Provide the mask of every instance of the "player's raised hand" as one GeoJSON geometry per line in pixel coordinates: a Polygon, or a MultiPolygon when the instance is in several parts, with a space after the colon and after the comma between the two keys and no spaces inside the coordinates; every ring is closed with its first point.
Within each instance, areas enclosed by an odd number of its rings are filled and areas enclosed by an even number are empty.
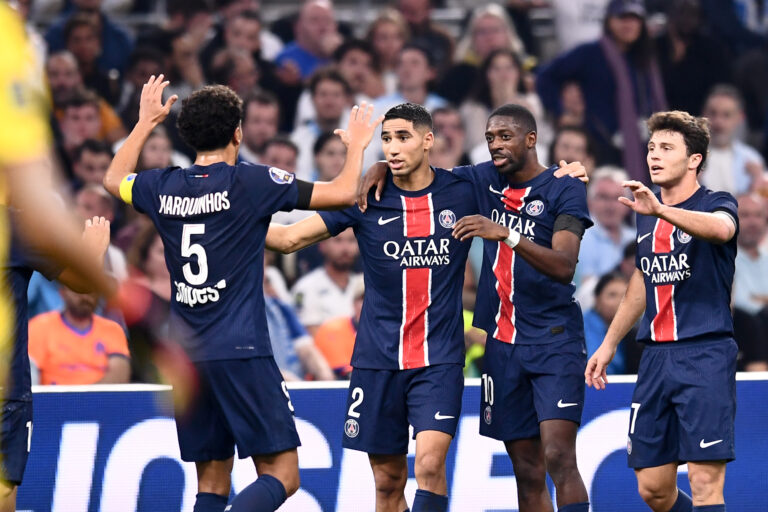
{"type": "Polygon", "coordinates": [[[94,216],[93,218],[85,221],[85,228],[82,236],[84,244],[96,255],[100,258],[104,257],[110,242],[110,222],[103,217],[94,216]]]}
{"type": "Polygon", "coordinates": [[[152,75],[148,81],[143,86],[140,101],[139,120],[155,124],[161,123],[168,115],[172,106],[178,99],[177,95],[171,96],[163,105],[162,98],[163,90],[169,85],[170,81],[163,81],[164,75],[160,74],[159,76],[152,75]]]}
{"type": "Polygon", "coordinates": [[[383,121],[384,116],[382,115],[373,120],[373,105],[362,102],[360,106],[355,105],[350,112],[348,125],[346,129],[337,129],[333,132],[340,136],[344,144],[348,147],[353,144],[358,145],[364,148],[368,146],[378,125],[383,121]]]}
{"type": "Polygon", "coordinates": [[[634,200],[623,197],[618,198],[619,202],[627,206],[639,214],[656,216],[660,213],[662,206],[658,199],[649,188],[640,182],[635,180],[631,180],[622,182],[623,187],[629,188],[632,193],[634,200]]]}
{"type": "Polygon", "coordinates": [[[611,348],[602,343],[601,345],[588,361],[585,372],[585,381],[588,386],[601,390],[605,388],[608,382],[606,369],[612,360],[615,354],[615,349],[611,350],[611,348]]]}
{"type": "Polygon", "coordinates": [[[384,190],[387,165],[385,161],[379,161],[372,165],[362,177],[358,186],[357,201],[358,207],[361,212],[366,212],[367,206],[368,194],[371,188],[375,187],[375,200],[380,201],[382,192],[384,190]]]}
{"type": "Polygon", "coordinates": [[[477,236],[488,240],[501,241],[505,239],[509,236],[509,229],[496,223],[481,215],[469,215],[459,220],[454,226],[452,234],[454,238],[464,241],[473,237],[477,236]]]}
{"type": "Polygon", "coordinates": [[[556,178],[567,176],[578,179],[588,185],[589,179],[586,169],[582,163],[578,161],[567,163],[562,159],[559,163],[559,168],[553,173],[556,178]]]}

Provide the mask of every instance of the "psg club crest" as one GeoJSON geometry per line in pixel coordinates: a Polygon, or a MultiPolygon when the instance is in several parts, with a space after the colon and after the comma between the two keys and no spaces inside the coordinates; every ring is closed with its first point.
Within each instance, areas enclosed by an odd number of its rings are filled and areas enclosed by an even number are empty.
{"type": "Polygon", "coordinates": [[[690,242],[692,238],[692,236],[691,235],[679,229],[676,229],[678,241],[682,244],[686,244],[690,242]]]}
{"type": "Polygon", "coordinates": [[[537,216],[541,214],[544,210],[544,203],[540,200],[535,200],[531,202],[526,206],[526,213],[531,216],[537,216]]]}
{"type": "Polygon", "coordinates": [[[491,406],[487,406],[484,410],[483,417],[486,424],[490,425],[492,421],[492,413],[491,406]]]}
{"type": "Polygon", "coordinates": [[[295,175],[285,170],[274,167],[269,167],[269,173],[270,177],[275,183],[280,184],[289,184],[295,179],[295,175]]]}
{"type": "Polygon", "coordinates": [[[441,226],[447,229],[453,228],[456,222],[456,215],[450,210],[447,209],[440,212],[439,217],[439,222],[441,226]]]}
{"type": "Polygon", "coordinates": [[[360,429],[358,422],[354,419],[348,419],[346,422],[344,427],[345,435],[350,438],[354,438],[358,436],[360,429]]]}

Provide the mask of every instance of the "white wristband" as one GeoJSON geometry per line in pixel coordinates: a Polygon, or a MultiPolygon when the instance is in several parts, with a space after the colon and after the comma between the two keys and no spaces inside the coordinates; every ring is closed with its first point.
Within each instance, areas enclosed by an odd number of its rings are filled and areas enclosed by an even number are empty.
{"type": "Polygon", "coordinates": [[[514,248],[519,243],[520,239],[520,233],[517,231],[509,229],[509,234],[507,238],[502,241],[511,248],[514,248]]]}

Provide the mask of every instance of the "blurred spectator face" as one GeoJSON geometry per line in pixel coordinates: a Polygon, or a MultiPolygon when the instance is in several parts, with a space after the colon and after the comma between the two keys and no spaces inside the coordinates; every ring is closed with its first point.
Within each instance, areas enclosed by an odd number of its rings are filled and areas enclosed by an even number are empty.
{"type": "Polygon", "coordinates": [[[564,124],[581,124],[586,108],[585,102],[582,90],[578,83],[574,82],[568,82],[563,87],[561,91],[560,98],[563,110],[560,121],[564,124]]]}
{"type": "Polygon", "coordinates": [[[430,149],[430,164],[436,167],[446,169],[451,169],[456,166],[455,156],[451,150],[450,144],[445,136],[441,134],[435,134],[434,141],[431,151],[430,149]]]}
{"type": "Polygon", "coordinates": [[[492,90],[502,89],[511,84],[516,91],[521,75],[520,70],[514,60],[510,55],[503,54],[499,54],[494,57],[489,66],[487,72],[487,79],[492,90]]]}
{"type": "Polygon", "coordinates": [[[172,162],[172,146],[168,137],[163,133],[154,133],[149,138],[142,149],[139,160],[143,169],[152,169],[165,168],[170,166],[172,162]]]}
{"type": "Polygon", "coordinates": [[[715,95],[708,98],[703,113],[704,117],[709,118],[712,143],[716,146],[727,146],[731,144],[734,139],[738,129],[744,121],[744,114],[736,100],[730,96],[724,95],[715,95]]]}
{"type": "Polygon", "coordinates": [[[277,105],[271,104],[262,104],[252,100],[248,105],[245,114],[245,118],[242,125],[243,131],[243,141],[246,146],[254,151],[260,152],[265,142],[277,135],[279,119],[279,109],[277,105]]]}
{"type": "Polygon", "coordinates": [[[602,289],[600,294],[595,298],[595,310],[608,325],[612,321],[618,309],[620,303],[627,289],[627,283],[622,279],[615,279],[610,282],[602,289]]]}
{"type": "Polygon", "coordinates": [[[320,151],[315,157],[315,163],[318,173],[318,181],[330,181],[339,175],[344,165],[346,157],[346,147],[339,137],[331,137],[324,145],[320,151]]]}
{"type": "Polygon", "coordinates": [[[350,85],[353,91],[356,93],[362,92],[365,88],[373,72],[373,65],[371,56],[367,53],[358,49],[351,49],[345,53],[343,57],[338,63],[338,70],[350,85]]]}
{"type": "Polygon", "coordinates": [[[396,72],[398,80],[398,84],[401,89],[415,89],[426,88],[428,82],[434,78],[435,72],[430,66],[426,55],[420,50],[409,48],[402,51],[399,57],[396,72]]]}
{"type": "Polygon", "coordinates": [[[561,159],[569,163],[575,161],[584,162],[591,159],[587,152],[587,139],[585,134],[570,130],[566,130],[558,134],[554,142],[553,155],[554,163],[559,163],[561,159]]]}
{"type": "Polygon", "coordinates": [[[764,238],[768,229],[768,208],[764,199],[759,196],[747,195],[739,198],[738,208],[739,226],[738,244],[742,247],[750,249],[756,248],[764,238]]]}
{"type": "Polygon", "coordinates": [[[609,178],[603,178],[589,185],[591,188],[588,201],[589,210],[599,224],[607,229],[615,229],[619,228],[628,209],[616,199],[624,194],[621,184],[609,178]]]}
{"type": "Polygon", "coordinates": [[[698,32],[701,24],[700,8],[698,0],[674,0],[669,10],[669,18],[668,22],[670,29],[674,31],[678,36],[685,38],[689,38],[698,32]]]}
{"type": "Polygon", "coordinates": [[[71,53],[58,53],[49,57],[46,66],[46,71],[54,103],[58,105],[66,101],[74,90],[82,86],[82,78],[79,72],[77,62],[71,53]]]}
{"type": "Polygon", "coordinates": [[[304,4],[300,12],[295,28],[297,42],[303,47],[316,51],[321,48],[324,48],[326,38],[337,31],[337,27],[333,11],[332,6],[329,2],[319,0],[304,4]]]}
{"type": "Polygon", "coordinates": [[[621,46],[629,46],[639,39],[642,31],[643,24],[643,20],[637,16],[632,14],[618,16],[611,16],[608,21],[608,31],[612,38],[621,46]]]}
{"type": "Polygon", "coordinates": [[[220,10],[225,19],[230,19],[247,10],[259,11],[262,3],[258,0],[234,0],[220,10]]]}
{"type": "Polygon", "coordinates": [[[323,254],[326,264],[330,265],[335,269],[341,271],[348,271],[352,269],[358,255],[358,245],[352,229],[348,228],[336,236],[320,243],[319,250],[323,254]]]}
{"type": "MultiPolygon", "coordinates": [[[[141,91],[144,83],[146,83],[150,76],[158,76],[162,71],[160,63],[153,59],[141,59],[135,63],[126,75],[127,81],[132,84],[135,90],[141,91]]],[[[177,38],[173,43],[173,54],[176,55],[176,42],[184,38],[177,38]]]]}
{"type": "Polygon", "coordinates": [[[229,80],[228,85],[241,96],[253,89],[258,85],[259,75],[256,65],[251,55],[244,52],[238,51],[233,56],[234,67],[229,76],[229,80]]]}
{"type": "Polygon", "coordinates": [[[324,121],[340,120],[344,108],[348,106],[348,98],[345,92],[343,85],[333,80],[321,80],[317,85],[312,100],[315,107],[318,119],[324,121]]]}
{"type": "Polygon", "coordinates": [[[377,24],[374,30],[371,38],[371,42],[382,63],[391,63],[396,61],[397,57],[405,42],[402,32],[396,23],[389,21],[384,21],[377,24]]]}
{"type": "Polygon", "coordinates": [[[82,25],[73,29],[66,43],[66,47],[75,57],[79,63],[86,64],[94,63],[101,53],[101,44],[99,36],[92,26],[82,25]]]}
{"type": "Polygon", "coordinates": [[[73,163],[73,171],[76,177],[80,179],[85,184],[94,184],[101,185],[104,176],[111,161],[111,156],[107,153],[101,153],[93,152],[87,149],[83,149],[78,160],[73,163]]]}
{"type": "Polygon", "coordinates": [[[102,0],[73,0],[74,5],[79,9],[77,10],[92,12],[98,12],[101,8],[102,0]]]}
{"type": "Polygon", "coordinates": [[[238,16],[232,19],[226,26],[224,35],[226,47],[232,49],[243,50],[249,53],[256,53],[260,48],[260,23],[256,20],[238,16]]]}
{"type": "Polygon", "coordinates": [[[83,294],[77,293],[63,286],[60,289],[60,294],[64,303],[66,312],[76,319],[87,319],[92,317],[98,303],[98,298],[96,294],[83,294]]]}
{"type": "Polygon", "coordinates": [[[84,220],[93,218],[94,216],[103,217],[111,222],[114,220],[113,202],[111,197],[103,193],[103,187],[100,189],[96,187],[85,187],[77,193],[75,198],[77,215],[84,220]]]}
{"type": "Polygon", "coordinates": [[[79,106],[69,106],[64,109],[63,117],[60,122],[60,126],[66,147],[71,148],[79,145],[87,139],[99,139],[99,134],[101,127],[101,122],[97,106],[90,104],[79,106]]]}
{"type": "Polygon", "coordinates": [[[296,173],[297,157],[297,153],[293,148],[285,144],[278,144],[274,143],[268,145],[262,156],[263,164],[271,167],[275,167],[292,173],[296,173]]]}
{"type": "Polygon", "coordinates": [[[452,148],[463,151],[465,140],[465,131],[460,114],[455,110],[448,110],[433,114],[433,122],[434,132],[444,137],[452,148]]]}
{"type": "Polygon", "coordinates": [[[494,50],[507,48],[509,46],[508,29],[503,20],[490,14],[487,14],[477,19],[472,30],[472,46],[475,52],[480,59],[484,59],[494,50]]]}
{"type": "Polygon", "coordinates": [[[429,22],[430,4],[430,0],[400,0],[398,3],[398,8],[405,19],[410,25],[421,25],[429,22]]]}

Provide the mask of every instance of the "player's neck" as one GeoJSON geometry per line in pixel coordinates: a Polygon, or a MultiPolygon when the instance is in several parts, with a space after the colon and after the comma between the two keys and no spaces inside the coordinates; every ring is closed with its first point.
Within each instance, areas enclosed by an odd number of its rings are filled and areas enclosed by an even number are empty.
{"type": "Polygon", "coordinates": [[[237,160],[237,157],[239,146],[230,143],[226,147],[208,151],[198,151],[195,159],[194,164],[200,166],[209,166],[218,163],[224,162],[230,165],[234,166],[237,160]]]}
{"type": "Polygon", "coordinates": [[[685,177],[678,182],[666,187],[661,185],[661,202],[666,205],[674,205],[682,203],[693,195],[700,187],[699,182],[694,178],[692,179],[685,177]]]}
{"type": "Polygon", "coordinates": [[[529,159],[526,163],[523,168],[516,172],[512,173],[506,174],[507,179],[511,184],[523,183],[531,180],[546,170],[546,167],[540,164],[534,154],[534,157],[529,159]]]}
{"type": "Polygon", "coordinates": [[[393,183],[400,189],[408,191],[418,191],[426,188],[431,184],[434,179],[434,171],[429,167],[429,162],[425,159],[420,167],[407,175],[403,176],[393,176],[393,183]]]}

